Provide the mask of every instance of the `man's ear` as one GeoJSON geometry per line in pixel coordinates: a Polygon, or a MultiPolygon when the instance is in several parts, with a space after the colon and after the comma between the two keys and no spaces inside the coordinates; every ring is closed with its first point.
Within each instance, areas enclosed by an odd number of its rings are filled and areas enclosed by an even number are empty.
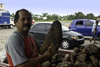
{"type": "Polygon", "coordinates": [[[16,27],[17,25],[17,21],[14,20],[14,23],[16,27]]]}

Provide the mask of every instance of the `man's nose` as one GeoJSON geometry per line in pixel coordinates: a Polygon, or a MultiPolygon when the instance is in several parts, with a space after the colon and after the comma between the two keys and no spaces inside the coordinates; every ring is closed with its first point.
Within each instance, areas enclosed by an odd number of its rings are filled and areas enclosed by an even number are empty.
{"type": "Polygon", "coordinates": [[[25,23],[28,23],[28,21],[29,20],[25,19],[25,23]]]}

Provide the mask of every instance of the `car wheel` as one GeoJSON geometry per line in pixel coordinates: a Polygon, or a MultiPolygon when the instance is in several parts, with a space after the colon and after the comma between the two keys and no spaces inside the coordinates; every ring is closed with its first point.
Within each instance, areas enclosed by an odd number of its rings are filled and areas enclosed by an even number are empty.
{"type": "Polygon", "coordinates": [[[66,49],[70,48],[70,45],[68,40],[63,40],[62,42],[62,46],[61,44],[62,48],[66,49]]]}
{"type": "Polygon", "coordinates": [[[13,25],[11,23],[10,28],[13,28],[13,25]]]}

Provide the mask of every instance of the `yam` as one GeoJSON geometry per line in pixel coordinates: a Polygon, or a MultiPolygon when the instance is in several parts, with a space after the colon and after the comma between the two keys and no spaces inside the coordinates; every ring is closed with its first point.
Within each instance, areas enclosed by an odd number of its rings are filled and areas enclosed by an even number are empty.
{"type": "Polygon", "coordinates": [[[42,54],[47,51],[49,47],[51,48],[51,52],[54,53],[56,53],[62,42],[62,27],[61,23],[57,20],[53,22],[50,29],[49,30],[48,34],[47,34],[44,42],[40,48],[40,50],[39,50],[41,54],[42,54]]]}

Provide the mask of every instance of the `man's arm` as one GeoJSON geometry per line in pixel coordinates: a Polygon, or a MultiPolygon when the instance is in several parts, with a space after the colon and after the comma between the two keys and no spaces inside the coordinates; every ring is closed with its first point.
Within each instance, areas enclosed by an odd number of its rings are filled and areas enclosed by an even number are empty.
{"type": "Polygon", "coordinates": [[[7,52],[11,58],[12,62],[13,62],[14,66],[19,67],[34,67],[43,60],[49,58],[55,54],[53,54],[51,53],[49,48],[48,51],[47,51],[42,55],[40,57],[28,59],[25,55],[25,54],[23,43],[24,44],[21,40],[23,40],[16,35],[12,35],[8,40],[5,46],[7,52]]]}
{"type": "Polygon", "coordinates": [[[42,55],[40,57],[34,58],[29,59],[27,62],[17,65],[16,67],[34,67],[43,60],[49,58],[53,56],[54,54],[50,52],[50,48],[49,47],[48,51],[47,51],[42,55]]]}
{"type": "Polygon", "coordinates": [[[95,24],[94,33],[95,35],[96,32],[96,26],[95,24]]]}

